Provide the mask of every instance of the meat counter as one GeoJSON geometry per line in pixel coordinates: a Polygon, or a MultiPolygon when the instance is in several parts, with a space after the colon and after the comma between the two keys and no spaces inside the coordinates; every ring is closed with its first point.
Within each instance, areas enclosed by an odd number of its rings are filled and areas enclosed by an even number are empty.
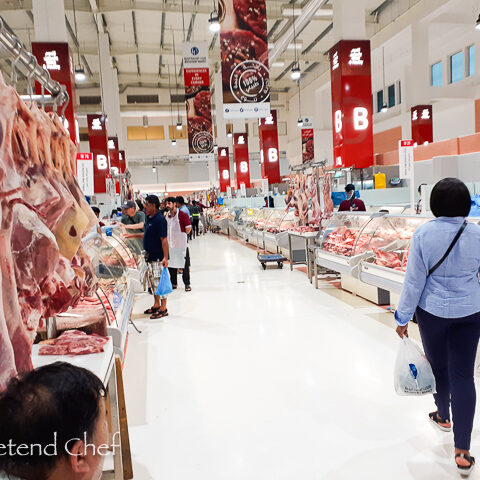
{"type": "Polygon", "coordinates": [[[252,235],[249,242],[260,248],[264,249],[264,232],[266,225],[273,213],[274,209],[270,208],[262,208],[259,212],[253,225],[253,230],[252,235]]]}
{"type": "Polygon", "coordinates": [[[385,215],[384,213],[348,212],[335,212],[332,216],[329,224],[324,231],[320,246],[317,250],[316,259],[317,264],[343,274],[348,274],[358,278],[358,265],[363,258],[368,255],[370,244],[378,223],[385,215]]]}
{"type": "Polygon", "coordinates": [[[362,260],[359,272],[360,280],[366,283],[400,295],[403,285],[410,243],[414,232],[418,227],[431,220],[433,217],[420,215],[410,216],[387,215],[377,222],[375,231],[371,240],[369,249],[370,253],[368,257],[362,260]]]}
{"type": "Polygon", "coordinates": [[[274,253],[278,251],[278,238],[281,234],[281,226],[284,219],[287,214],[284,209],[273,209],[272,213],[265,225],[263,232],[264,247],[266,250],[274,253]]]}
{"type": "Polygon", "coordinates": [[[238,207],[234,207],[229,209],[229,211],[227,215],[228,221],[228,232],[230,236],[240,236],[238,230],[238,220],[241,213],[242,212],[242,208],[238,207]]]}
{"type": "Polygon", "coordinates": [[[218,228],[223,234],[228,234],[229,219],[228,216],[230,211],[228,207],[222,207],[213,213],[211,217],[211,223],[214,228],[218,228]]]}
{"type": "Polygon", "coordinates": [[[129,323],[135,295],[133,286],[128,274],[128,267],[121,250],[112,246],[113,240],[101,237],[97,237],[89,240],[83,244],[85,250],[92,260],[98,280],[98,294],[103,304],[108,317],[108,333],[113,339],[116,352],[123,358],[129,323]]]}
{"type": "Polygon", "coordinates": [[[261,210],[257,208],[244,208],[241,213],[239,217],[239,222],[238,231],[243,239],[247,242],[249,242],[253,235],[254,226],[257,218],[261,210]]]}

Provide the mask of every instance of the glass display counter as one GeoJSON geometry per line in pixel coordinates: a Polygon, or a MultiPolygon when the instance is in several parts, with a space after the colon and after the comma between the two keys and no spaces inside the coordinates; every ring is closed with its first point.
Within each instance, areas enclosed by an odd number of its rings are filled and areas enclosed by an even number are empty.
{"type": "Polygon", "coordinates": [[[255,222],[253,226],[253,233],[251,237],[250,242],[260,248],[264,249],[264,233],[265,227],[268,221],[272,214],[274,209],[270,208],[261,208],[256,218],[255,222]]]}
{"type": "Polygon", "coordinates": [[[364,282],[395,293],[401,293],[408,259],[409,248],[412,236],[416,229],[433,218],[428,216],[405,216],[387,215],[372,225],[374,232],[369,245],[370,255],[360,263],[360,279],[364,282]]]}
{"type": "Polygon", "coordinates": [[[249,242],[253,235],[254,227],[258,216],[260,212],[260,209],[254,208],[244,208],[241,213],[239,217],[239,223],[241,226],[241,232],[242,236],[245,241],[249,242]]]}
{"type": "Polygon", "coordinates": [[[377,223],[385,214],[381,213],[373,214],[361,212],[335,212],[330,220],[330,224],[326,227],[318,249],[316,261],[318,265],[325,267],[340,273],[355,274],[354,270],[369,250],[370,241],[376,230],[377,223]],[[374,223],[369,226],[372,221],[374,223]]]}
{"type": "Polygon", "coordinates": [[[227,207],[221,207],[220,209],[213,213],[212,218],[212,223],[213,227],[219,229],[223,234],[228,234],[229,218],[230,209],[227,207]]]}
{"type": "Polygon", "coordinates": [[[227,215],[228,221],[228,223],[229,235],[234,236],[239,236],[238,233],[238,220],[240,215],[242,211],[242,209],[238,207],[233,207],[235,208],[230,208],[230,209],[227,215]]]}
{"type": "Polygon", "coordinates": [[[278,239],[280,232],[280,226],[286,214],[284,209],[273,209],[272,213],[267,221],[263,232],[264,246],[265,250],[276,253],[278,250],[278,239]]]}

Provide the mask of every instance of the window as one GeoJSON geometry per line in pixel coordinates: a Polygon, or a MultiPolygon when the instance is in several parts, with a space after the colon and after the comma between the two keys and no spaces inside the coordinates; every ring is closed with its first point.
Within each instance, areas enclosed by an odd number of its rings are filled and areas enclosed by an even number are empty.
{"type": "Polygon", "coordinates": [[[383,90],[381,90],[377,92],[377,112],[381,112],[383,106],[384,100],[384,94],[383,90]]]}
{"type": "Polygon", "coordinates": [[[467,73],[468,71],[468,76],[472,76],[475,75],[475,47],[476,46],[472,45],[467,48],[468,60],[468,68],[467,73]]]}
{"type": "Polygon", "coordinates": [[[127,137],[129,141],[144,140],[164,140],[164,126],[150,126],[146,127],[140,126],[127,126],[127,137]]]}
{"type": "Polygon", "coordinates": [[[395,106],[395,85],[393,84],[388,87],[388,107],[390,108],[394,106],[395,106]]]}
{"type": "Polygon", "coordinates": [[[459,81],[463,79],[464,72],[463,67],[463,53],[462,51],[450,56],[450,83],[454,83],[459,81]]]}
{"type": "Polygon", "coordinates": [[[436,63],[431,66],[431,85],[434,86],[442,86],[443,84],[442,63],[441,61],[436,63]]]}
{"type": "Polygon", "coordinates": [[[402,100],[401,95],[401,83],[399,80],[398,85],[398,104],[401,104],[402,100]]]}

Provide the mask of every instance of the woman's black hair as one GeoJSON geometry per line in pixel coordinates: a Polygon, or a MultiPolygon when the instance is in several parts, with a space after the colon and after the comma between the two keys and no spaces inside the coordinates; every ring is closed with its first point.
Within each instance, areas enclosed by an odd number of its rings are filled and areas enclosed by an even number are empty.
{"type": "Polygon", "coordinates": [[[25,444],[31,448],[28,454],[0,456],[0,472],[19,476],[28,479],[48,478],[49,474],[61,458],[69,456],[65,447],[73,447],[72,439],[85,438],[91,442],[100,414],[100,401],[105,395],[105,389],[100,379],[88,370],[65,363],[57,362],[32,371],[19,378],[11,380],[6,390],[0,394],[0,445],[7,445],[10,440],[16,445],[25,444]],[[55,443],[56,451],[53,455],[46,455],[47,448],[51,454],[53,448],[47,446],[55,443]]]}
{"type": "Polygon", "coordinates": [[[441,180],[435,185],[432,191],[430,199],[430,208],[435,217],[466,217],[469,215],[471,208],[471,198],[470,193],[466,185],[459,179],[450,177],[441,180]]]}
{"type": "Polygon", "coordinates": [[[91,208],[94,213],[96,213],[100,214],[100,209],[96,206],[92,206],[91,208]]]}

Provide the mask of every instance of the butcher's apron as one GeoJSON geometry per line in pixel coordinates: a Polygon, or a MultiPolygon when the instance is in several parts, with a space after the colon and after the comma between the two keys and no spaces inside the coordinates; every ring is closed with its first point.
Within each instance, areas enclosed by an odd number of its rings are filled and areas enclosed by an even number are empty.
{"type": "Polygon", "coordinates": [[[185,261],[187,246],[187,234],[181,231],[181,227],[180,225],[178,211],[174,217],[167,216],[168,228],[169,256],[169,268],[185,268],[185,261]]]}

